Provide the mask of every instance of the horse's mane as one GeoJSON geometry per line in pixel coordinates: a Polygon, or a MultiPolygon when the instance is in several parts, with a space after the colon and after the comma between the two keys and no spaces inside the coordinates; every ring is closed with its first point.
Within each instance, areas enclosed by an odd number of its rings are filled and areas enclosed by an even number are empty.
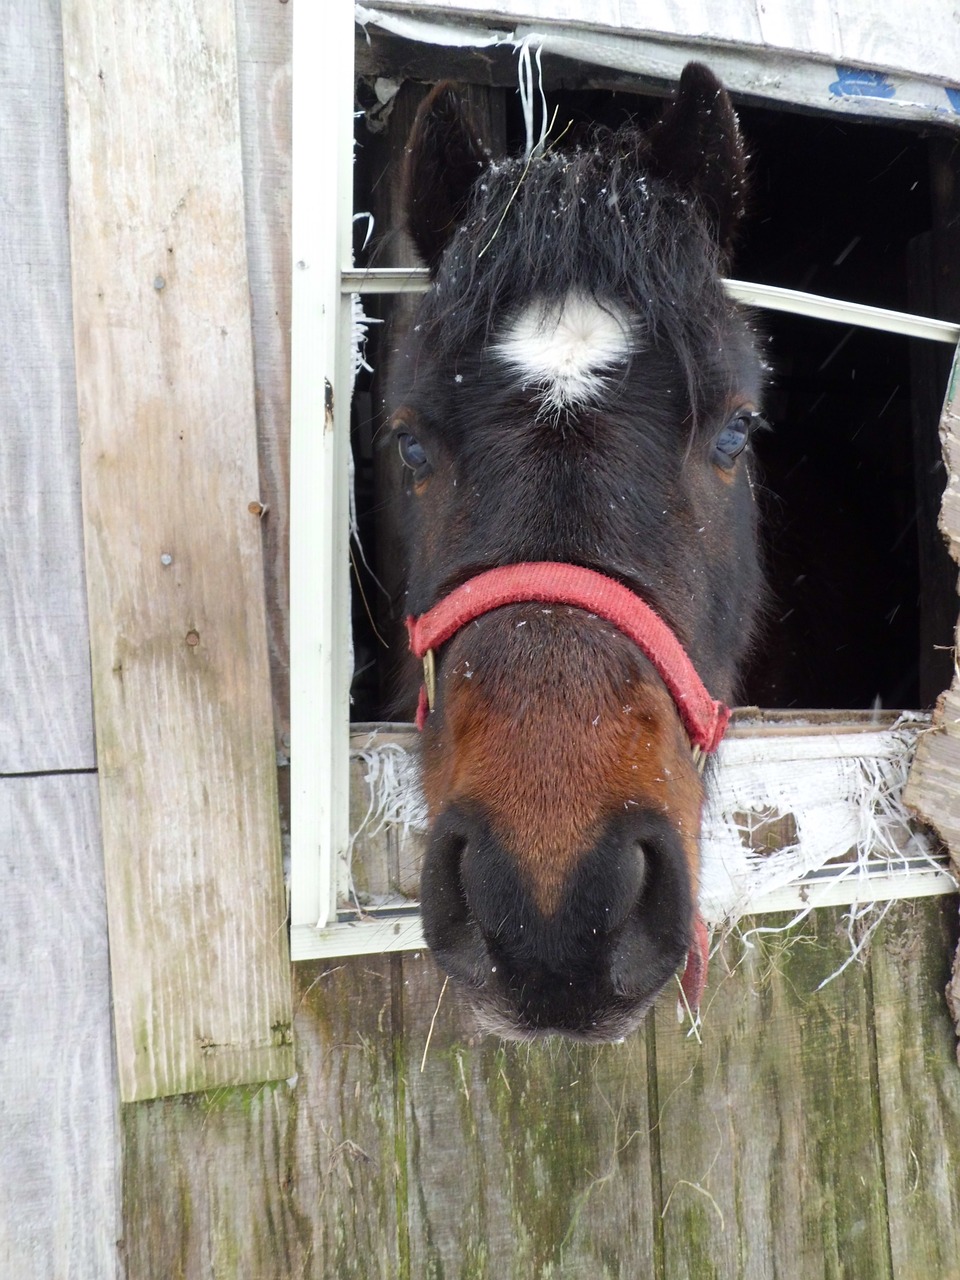
{"type": "Polygon", "coordinates": [[[691,409],[697,406],[705,355],[715,352],[724,320],[732,310],[720,283],[722,256],[695,198],[681,195],[670,182],[643,173],[643,136],[632,130],[597,131],[590,145],[568,152],[549,152],[532,160],[511,159],[490,165],[475,186],[468,211],[441,262],[419,318],[438,357],[449,358],[494,336],[498,322],[536,298],[556,303],[574,291],[623,306],[634,316],[648,344],[673,352],[687,387],[691,409]]]}

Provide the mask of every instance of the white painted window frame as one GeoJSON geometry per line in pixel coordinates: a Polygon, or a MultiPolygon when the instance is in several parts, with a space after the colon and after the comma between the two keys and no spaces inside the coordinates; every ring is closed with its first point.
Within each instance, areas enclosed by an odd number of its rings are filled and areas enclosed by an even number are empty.
{"type": "Polygon", "coordinates": [[[327,5],[308,0],[295,6],[292,63],[292,231],[290,566],[291,810],[290,906],[292,930],[306,929],[319,935],[335,916],[336,890],[349,845],[349,720],[350,640],[348,513],[350,402],[353,381],[351,297],[341,289],[341,271],[352,262],[354,55],[354,9],[342,0],[327,5]]]}
{"type": "MultiPolygon", "coordinates": [[[[354,7],[340,0],[331,6],[298,5],[295,12],[293,50],[293,170],[291,392],[290,634],[291,724],[291,953],[294,960],[423,948],[419,911],[414,905],[385,919],[337,920],[337,907],[349,891],[349,741],[350,617],[348,499],[353,349],[352,294],[423,292],[428,274],[422,269],[355,270],[352,266],[354,58],[354,7]]],[[[733,299],[754,306],[958,345],[960,325],[771,286],[728,280],[725,285],[733,299]]],[[[948,873],[925,866],[872,876],[869,885],[824,875],[750,905],[758,912],[952,892],[956,887],[948,873]]]]}

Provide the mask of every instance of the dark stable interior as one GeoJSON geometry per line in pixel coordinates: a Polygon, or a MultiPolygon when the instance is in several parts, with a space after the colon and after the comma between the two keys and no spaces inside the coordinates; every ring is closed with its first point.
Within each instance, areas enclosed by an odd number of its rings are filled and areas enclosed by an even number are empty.
{"type": "MultiPolygon", "coordinates": [[[[933,524],[944,478],[936,442],[938,415],[949,366],[949,348],[847,325],[758,310],[755,317],[773,373],[765,408],[772,429],[757,436],[762,523],[769,592],[765,621],[743,680],[741,703],[777,708],[907,708],[925,706],[950,682],[955,574],[933,524]]],[[[738,104],[752,159],[752,211],[745,225],[733,276],[903,311],[933,313],[920,285],[916,243],[931,227],[930,149],[918,130],[738,104]]],[[[556,128],[572,120],[571,134],[595,121],[615,126],[633,117],[641,124],[659,111],[657,100],[619,92],[588,91],[548,95],[550,114],[557,107],[556,128]]],[[[383,695],[384,673],[396,664],[372,636],[366,608],[354,602],[358,673],[354,689],[355,719],[385,719],[395,712],[383,695]]],[[[363,447],[358,451],[357,492],[365,554],[382,565],[386,549],[371,546],[377,497],[363,447]]],[[[523,148],[523,120],[514,92],[507,92],[507,132],[511,147],[523,148]]],[[[357,401],[373,422],[365,437],[375,440],[382,414],[361,381],[357,401]]],[[[379,359],[374,335],[369,352],[373,365],[379,359]]],[[[378,592],[368,578],[364,596],[378,592]]]]}

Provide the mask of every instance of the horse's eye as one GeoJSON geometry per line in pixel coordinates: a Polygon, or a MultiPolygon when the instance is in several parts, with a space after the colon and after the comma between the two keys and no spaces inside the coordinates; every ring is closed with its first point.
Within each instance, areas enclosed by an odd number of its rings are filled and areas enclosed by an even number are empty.
{"type": "Polygon", "coordinates": [[[400,457],[404,465],[415,472],[420,471],[427,466],[427,456],[423,447],[415,437],[408,433],[400,433],[397,437],[398,446],[400,457]]]}
{"type": "Polygon", "coordinates": [[[725,426],[716,439],[714,447],[714,460],[724,467],[731,467],[746,446],[753,428],[760,416],[754,413],[745,411],[738,414],[725,426]]]}

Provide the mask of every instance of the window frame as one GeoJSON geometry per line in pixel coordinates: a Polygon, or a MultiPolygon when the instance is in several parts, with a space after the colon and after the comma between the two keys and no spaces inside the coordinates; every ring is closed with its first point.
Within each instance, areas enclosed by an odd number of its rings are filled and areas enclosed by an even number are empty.
{"type": "MultiPolygon", "coordinates": [[[[418,908],[415,903],[369,918],[340,906],[350,899],[350,687],[349,481],[350,407],[353,377],[353,308],[355,295],[423,292],[428,280],[423,268],[355,269],[352,262],[353,176],[354,31],[352,7],[338,4],[322,16],[315,6],[297,7],[293,50],[293,207],[292,244],[290,609],[291,749],[291,957],[295,960],[424,948],[418,908]],[[321,48],[324,74],[315,73],[321,48]]],[[[730,297],[747,305],[949,344],[958,349],[954,369],[960,364],[960,325],[803,292],[731,279],[724,282],[730,297]]],[[[809,881],[750,904],[751,913],[953,892],[957,886],[947,871],[927,866],[874,877],[868,886],[855,877],[811,891],[809,881]]],[[[837,713],[840,734],[845,713],[837,713]]]]}

